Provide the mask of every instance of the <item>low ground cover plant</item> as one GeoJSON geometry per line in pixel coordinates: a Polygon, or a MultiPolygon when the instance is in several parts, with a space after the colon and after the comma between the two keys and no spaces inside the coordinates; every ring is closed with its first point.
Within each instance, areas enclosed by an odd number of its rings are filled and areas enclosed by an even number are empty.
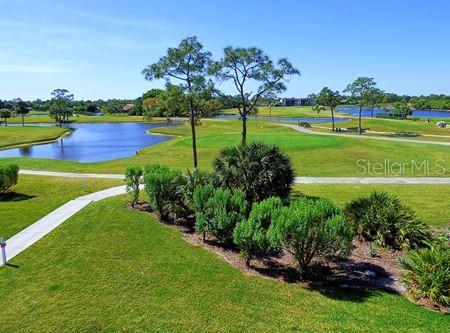
{"type": "Polygon", "coordinates": [[[368,241],[373,241],[382,246],[390,247],[398,249],[423,246],[430,242],[431,236],[427,227],[424,223],[420,221],[414,211],[401,203],[398,197],[384,192],[377,192],[375,191],[366,196],[363,196],[348,203],[345,208],[348,218],[353,224],[358,234],[368,241]]]}
{"type": "Polygon", "coordinates": [[[13,164],[0,165],[0,198],[3,196],[12,189],[13,186],[17,184],[18,180],[19,167],[18,165],[13,163],[13,164]]]}

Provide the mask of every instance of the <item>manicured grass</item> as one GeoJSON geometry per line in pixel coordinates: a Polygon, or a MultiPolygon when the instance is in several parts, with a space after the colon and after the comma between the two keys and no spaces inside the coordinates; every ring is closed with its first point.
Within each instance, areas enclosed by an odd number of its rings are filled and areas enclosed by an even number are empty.
{"type": "Polygon", "coordinates": [[[0,326],[4,332],[21,331],[156,331],[167,332],[196,331],[220,332],[357,331],[405,331],[444,332],[450,324],[450,317],[430,311],[415,305],[400,295],[377,290],[315,290],[245,274],[206,250],[186,243],[178,231],[157,223],[145,214],[127,210],[125,197],[115,197],[90,205],[12,261],[20,268],[0,267],[0,326]]]}
{"type": "MultiPolygon", "coordinates": [[[[433,176],[450,176],[449,147],[419,144],[369,140],[361,140],[349,138],[302,134],[292,129],[267,122],[252,120],[249,124],[249,141],[255,140],[278,145],[291,157],[298,176],[384,176],[386,175],[370,173],[362,174],[363,169],[356,164],[359,159],[363,159],[373,162],[383,162],[386,158],[393,162],[402,162],[411,164],[412,159],[419,165],[425,160],[429,161],[430,171],[437,172],[442,171],[435,163],[439,163],[447,170],[443,173],[437,174],[433,176]]],[[[127,166],[135,164],[144,165],[150,163],[161,163],[184,170],[192,166],[192,154],[190,130],[188,124],[175,127],[154,129],[155,132],[174,135],[173,139],[160,144],[142,149],[139,154],[129,158],[97,163],[79,163],[68,161],[48,160],[25,158],[4,158],[0,161],[16,161],[24,168],[60,171],[85,172],[122,173],[127,166]]],[[[212,162],[222,147],[240,142],[241,123],[237,120],[202,120],[202,124],[197,127],[199,166],[205,169],[211,168],[212,162]]],[[[419,170],[408,168],[400,175],[419,177],[426,175],[423,168],[419,170]]],[[[386,176],[395,176],[392,172],[386,176]]]]}
{"type": "Polygon", "coordinates": [[[15,193],[8,196],[0,201],[0,235],[7,239],[65,203],[76,197],[110,187],[123,184],[121,180],[93,179],[86,179],[62,178],[24,175],[20,175],[18,184],[14,188],[15,193]]]}
{"type": "Polygon", "coordinates": [[[441,185],[418,184],[300,184],[296,185],[294,195],[301,193],[308,196],[322,197],[326,197],[338,204],[343,206],[351,200],[367,194],[374,190],[379,191],[384,191],[399,196],[402,202],[416,211],[421,219],[429,225],[441,227],[450,226],[450,206],[448,203],[450,196],[450,186],[445,184],[441,185]]]}
{"type": "Polygon", "coordinates": [[[69,130],[57,127],[38,127],[34,126],[16,127],[10,127],[0,126],[0,148],[11,147],[25,144],[35,142],[41,142],[55,140],[69,130]]]}
{"type": "MultiPolygon", "coordinates": [[[[419,134],[450,135],[450,128],[438,128],[435,122],[426,123],[422,120],[417,121],[409,120],[395,120],[391,119],[369,118],[362,118],[362,127],[367,130],[383,132],[409,132],[419,134]]],[[[354,118],[334,125],[341,128],[354,127],[358,127],[358,118],[354,118]]],[[[317,124],[317,126],[324,127],[329,127],[331,130],[331,123],[317,124]]]]}
{"type": "MultiPolygon", "coordinates": [[[[332,113],[328,110],[323,111],[319,113],[313,110],[311,106],[291,106],[287,107],[283,106],[273,107],[271,109],[267,106],[259,106],[257,115],[266,117],[270,116],[275,117],[330,117],[332,113]]],[[[238,114],[238,109],[227,109],[222,111],[223,113],[230,114],[238,114]]],[[[336,111],[335,116],[343,116],[344,114],[336,111]]]]}

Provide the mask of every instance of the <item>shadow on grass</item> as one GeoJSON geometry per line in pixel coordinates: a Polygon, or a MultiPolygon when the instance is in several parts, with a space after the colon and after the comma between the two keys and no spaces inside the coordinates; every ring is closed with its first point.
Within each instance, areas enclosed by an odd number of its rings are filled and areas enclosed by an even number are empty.
{"type": "Polygon", "coordinates": [[[278,261],[279,257],[258,258],[264,263],[263,267],[252,267],[253,270],[264,276],[281,280],[287,283],[300,284],[311,290],[316,291],[329,298],[337,300],[356,302],[360,303],[383,292],[399,294],[392,285],[396,282],[394,278],[384,267],[368,262],[358,262],[351,259],[343,260],[339,262],[335,262],[328,266],[317,264],[311,267],[309,273],[302,278],[300,276],[295,268],[278,261]]]}
{"type": "Polygon", "coordinates": [[[422,135],[416,133],[410,132],[396,132],[391,136],[398,137],[418,137],[422,135]]]}
{"type": "Polygon", "coordinates": [[[307,195],[303,194],[301,191],[297,190],[292,190],[290,197],[291,200],[297,200],[303,198],[305,198],[313,200],[318,200],[322,198],[324,197],[322,197],[307,195]]]}
{"type": "Polygon", "coordinates": [[[37,196],[24,194],[22,193],[9,192],[0,197],[0,202],[14,202],[25,201],[36,197],[37,196]]]}
{"type": "Polygon", "coordinates": [[[20,269],[20,266],[16,264],[10,263],[9,262],[4,265],[5,266],[6,266],[18,269],[19,267],[20,269]]]}

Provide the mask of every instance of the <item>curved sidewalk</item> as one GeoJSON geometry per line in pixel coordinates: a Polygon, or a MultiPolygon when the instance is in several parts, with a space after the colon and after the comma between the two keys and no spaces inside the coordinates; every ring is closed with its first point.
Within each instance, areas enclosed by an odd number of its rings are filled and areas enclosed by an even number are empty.
{"type": "MultiPolygon", "coordinates": [[[[92,202],[95,202],[110,197],[127,193],[125,185],[122,185],[103,190],[86,195],[78,197],[61,206],[36,222],[15,235],[6,241],[6,257],[7,261],[13,258],[49,233],[68,219],[92,202]]],[[[0,261],[0,266],[2,265],[0,261]]]]}

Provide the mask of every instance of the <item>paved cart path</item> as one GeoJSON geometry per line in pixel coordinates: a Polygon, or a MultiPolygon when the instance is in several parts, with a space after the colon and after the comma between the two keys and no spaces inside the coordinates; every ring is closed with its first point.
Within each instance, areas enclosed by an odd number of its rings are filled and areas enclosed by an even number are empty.
{"type": "Polygon", "coordinates": [[[427,141],[401,138],[395,138],[379,136],[366,136],[353,134],[339,133],[334,133],[322,132],[316,131],[296,125],[280,124],[282,126],[289,127],[299,132],[311,135],[333,136],[344,137],[348,137],[358,139],[362,139],[388,141],[404,142],[411,143],[422,144],[441,145],[450,146],[450,142],[427,141]]]}

